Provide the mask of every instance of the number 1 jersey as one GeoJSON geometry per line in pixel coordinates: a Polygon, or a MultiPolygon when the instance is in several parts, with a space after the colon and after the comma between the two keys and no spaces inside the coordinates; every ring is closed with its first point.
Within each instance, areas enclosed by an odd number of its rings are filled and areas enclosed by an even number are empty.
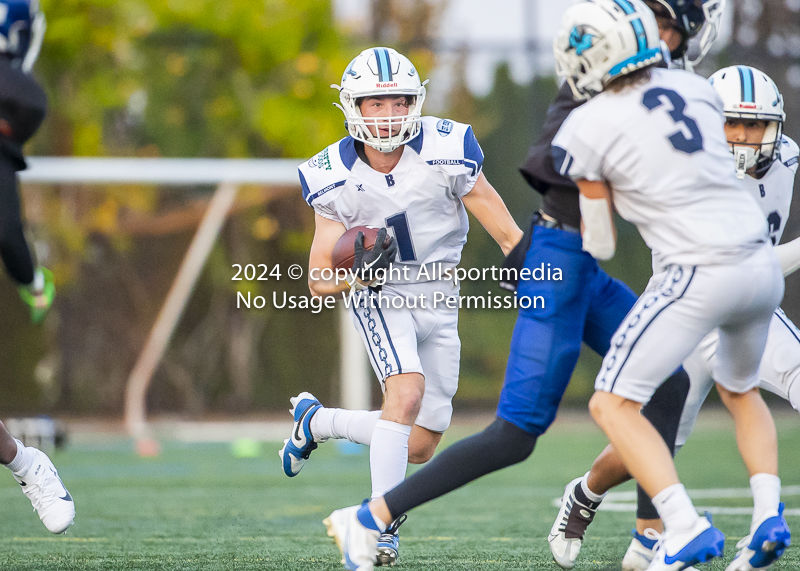
{"type": "Polygon", "coordinates": [[[349,136],[331,145],[299,167],[299,175],[305,201],[321,216],[342,223],[347,229],[357,226],[386,227],[398,242],[398,257],[394,266],[412,266],[403,274],[408,282],[427,281],[425,277],[418,279],[420,265],[440,263],[445,267],[455,266],[460,260],[468,229],[468,218],[461,199],[472,189],[480,174],[483,162],[483,154],[470,126],[434,117],[423,117],[420,134],[404,146],[400,161],[388,175],[374,170],[358,157],[355,147],[356,142],[349,136]]]}
{"type": "Polygon", "coordinates": [[[635,224],[653,254],[655,264],[662,267],[673,263],[687,265],[733,263],[745,257],[768,240],[767,224],[752,196],[736,177],[733,159],[723,129],[722,102],[708,82],[700,76],[680,70],[652,68],[650,81],[615,92],[604,92],[572,111],[553,141],[553,151],[556,167],[576,180],[606,181],[613,190],[614,207],[623,218],[635,224]]]}

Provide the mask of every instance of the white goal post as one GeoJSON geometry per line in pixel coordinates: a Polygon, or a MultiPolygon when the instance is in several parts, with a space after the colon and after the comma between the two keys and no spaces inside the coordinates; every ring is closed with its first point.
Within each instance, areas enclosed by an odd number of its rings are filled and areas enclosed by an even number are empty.
{"type": "MultiPolygon", "coordinates": [[[[239,185],[252,184],[298,186],[297,167],[301,159],[180,159],[146,158],[46,157],[29,157],[29,168],[19,174],[23,184],[142,184],[169,185],[216,185],[216,190],[178,270],[169,292],[126,384],[124,420],[128,433],[137,440],[151,437],[148,430],[146,411],[146,394],[153,375],[158,366],[210,252],[235,200],[239,185]]],[[[371,404],[367,354],[358,335],[343,307],[340,311],[340,354],[341,404],[347,409],[369,409],[371,404]]]]}

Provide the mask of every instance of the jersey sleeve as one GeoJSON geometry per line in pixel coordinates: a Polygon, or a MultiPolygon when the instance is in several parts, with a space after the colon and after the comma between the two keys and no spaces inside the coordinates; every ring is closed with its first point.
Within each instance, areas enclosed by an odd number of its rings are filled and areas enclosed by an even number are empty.
{"type": "Polygon", "coordinates": [[[567,176],[574,180],[602,181],[605,177],[603,176],[604,158],[602,154],[603,145],[601,139],[595,135],[601,130],[587,111],[591,111],[591,105],[587,104],[573,111],[567,118],[554,138],[551,149],[554,166],[557,172],[563,176],[567,176]]]}
{"type": "Polygon", "coordinates": [[[474,186],[481,172],[484,159],[484,155],[470,125],[465,132],[463,144],[463,151],[465,171],[460,175],[456,177],[456,183],[454,189],[454,193],[460,198],[470,192],[474,186]]]}
{"type": "Polygon", "coordinates": [[[312,196],[312,193],[309,187],[302,170],[298,168],[298,172],[303,192],[303,198],[314,210],[319,215],[334,221],[341,222],[341,221],[331,203],[323,203],[323,201],[318,201],[314,200],[309,202],[308,198],[312,196]]]}
{"type": "Polygon", "coordinates": [[[800,158],[800,149],[795,141],[785,136],[783,136],[781,141],[780,160],[784,165],[795,173],[798,171],[798,162],[800,158]]]}
{"type": "Polygon", "coordinates": [[[471,191],[481,173],[484,159],[484,154],[474,134],[471,126],[444,119],[438,119],[434,117],[425,117],[423,120],[422,141],[417,143],[420,155],[428,164],[444,173],[450,181],[451,189],[455,197],[461,198],[471,191]]]}
{"type": "Polygon", "coordinates": [[[310,206],[321,216],[342,223],[335,206],[335,199],[341,192],[347,180],[349,170],[342,160],[339,148],[340,144],[335,144],[328,147],[298,167],[298,174],[304,201],[310,206]]]}

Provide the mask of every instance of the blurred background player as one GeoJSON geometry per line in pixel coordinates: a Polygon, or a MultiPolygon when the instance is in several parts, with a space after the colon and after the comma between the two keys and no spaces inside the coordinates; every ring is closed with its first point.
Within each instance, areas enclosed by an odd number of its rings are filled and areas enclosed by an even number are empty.
{"type": "MultiPolygon", "coordinates": [[[[515,328],[496,420],[482,432],[455,444],[442,452],[434,461],[371,505],[378,519],[391,519],[421,504],[436,498],[484,475],[525,460],[532,452],[537,439],[552,423],[584,342],[602,356],[607,352],[612,334],[636,301],[636,295],[625,284],[608,276],[591,256],[582,250],[577,186],[554,166],[550,150],[552,138],[571,111],[586,100],[565,84],[549,109],[541,138],[531,149],[528,160],[521,170],[524,177],[543,197],[541,211],[534,216],[530,229],[509,258],[506,264],[531,268],[548,263],[563,270],[565,279],[557,288],[529,280],[518,284],[518,295],[544,295],[549,303],[545,310],[520,310],[515,328]]],[[[704,41],[710,44],[716,33],[721,3],[696,1],[691,6],[670,2],[660,25],[661,37],[676,57],[685,57],[687,38],[698,35],[708,14],[713,33],[703,34],[704,41]]],[[[667,441],[674,441],[684,400],[689,388],[688,375],[680,368],[654,395],[645,412],[667,441]]],[[[590,507],[573,516],[589,522],[594,514],[593,505],[601,499],[586,495],[579,487],[576,491],[580,504],[590,507]]],[[[630,6],[625,0],[616,6],[630,6]]],[[[577,524],[569,522],[570,532],[577,524]]]]}
{"type": "MultiPolygon", "coordinates": [[[[404,297],[403,307],[370,306],[376,296],[360,297],[364,303],[352,308],[353,325],[360,332],[385,396],[383,411],[356,411],[325,408],[308,392],[291,399],[295,427],[280,454],[286,475],[295,476],[318,443],[334,437],[369,446],[373,497],[381,496],[404,479],[408,462],[423,463],[431,458],[452,416],[452,399],[458,384],[460,345],[457,328],[458,309],[432,304],[434,292],[456,297],[460,288],[451,276],[419,275],[422,267],[452,269],[458,264],[468,229],[467,210],[473,214],[507,255],[523,234],[482,172],[483,154],[470,126],[434,117],[420,117],[426,91],[412,62],[391,48],[367,48],[347,66],[338,89],[349,135],[299,167],[305,201],[315,209],[316,228],[309,259],[309,271],[333,267],[332,254],[336,242],[347,229],[360,225],[391,228],[394,236],[385,244],[386,228],[380,230],[374,250],[364,252],[361,233],[356,240],[353,271],[361,278],[345,283],[309,279],[310,291],[317,296],[335,296],[349,289],[365,291],[370,285],[363,270],[386,270],[393,262],[395,270],[381,287],[382,298],[404,297]]],[[[397,560],[399,519],[380,540],[378,555],[382,564],[392,565],[397,560]]]]}
{"type": "MultiPolygon", "coordinates": [[[[46,268],[36,267],[24,234],[16,172],[26,168],[22,147],[34,134],[43,120],[46,110],[46,94],[29,73],[40,49],[45,27],[44,15],[40,12],[37,0],[1,0],[0,9],[5,16],[0,29],[0,255],[8,273],[19,284],[21,297],[30,306],[33,320],[39,321],[52,303],[54,295],[52,276],[46,268]]],[[[47,528],[54,533],[63,533],[73,522],[75,513],[73,500],[61,481],[53,464],[44,452],[24,445],[9,434],[4,425],[0,422],[0,462],[10,470],[47,528]]]]}
{"type": "MultiPolygon", "coordinates": [[[[771,78],[759,70],[745,66],[733,66],[716,71],[709,80],[723,102],[723,111],[726,118],[725,131],[731,152],[736,158],[737,175],[743,179],[742,184],[757,201],[768,224],[772,243],[779,243],[789,215],[798,158],[798,145],[782,134],[785,117],[782,96],[771,78]]],[[[800,375],[800,333],[780,308],[771,319],[766,346],[759,369],[760,386],[786,399],[796,410],[800,410],[800,383],[795,382],[800,375]]],[[[692,381],[676,440],[676,450],[685,443],[692,430],[701,406],[713,385],[713,364],[719,341],[718,332],[712,332],[683,364],[692,381]]],[[[634,537],[622,563],[622,571],[641,571],[647,568],[655,551],[655,540],[634,529],[634,537]]],[[[611,460],[593,467],[587,479],[591,482],[622,482],[630,477],[619,459],[616,466],[611,460]]],[[[775,248],[785,276],[800,267],[800,238],[775,248]]],[[[740,553],[727,571],[745,571],[753,568],[749,561],[747,549],[755,529],[739,543],[740,553]]],[[[564,501],[557,522],[578,507],[567,509],[564,501]]],[[[590,487],[592,492],[602,496],[609,488],[595,489],[590,487]]],[[[661,280],[655,275],[650,284],[656,284],[661,280]]]]}
{"type": "Polygon", "coordinates": [[[777,475],[777,439],[773,420],[758,391],[758,370],[772,315],[783,294],[783,278],[762,217],[753,198],[738,184],[730,165],[719,97],[705,80],[686,72],[653,67],[661,57],[657,41],[657,26],[651,12],[636,0],[631,11],[612,7],[611,3],[580,3],[567,10],[556,45],[557,70],[576,90],[595,97],[569,116],[552,143],[556,163],[577,182],[580,192],[584,248],[600,259],[612,258],[616,244],[611,204],[625,219],[634,222],[653,253],[654,267],[666,270],[658,286],[643,293],[616,333],[597,378],[590,410],[629,470],[652,499],[666,528],[648,570],[682,569],[723,555],[724,535],[698,514],[677,476],[668,446],[639,410],[674,368],[687,358],[706,335],[720,328],[714,375],[722,400],[734,418],[738,446],[751,477],[751,490],[754,496],[752,558],[763,569],[782,555],[791,538],[780,501],[780,481],[777,475]]]}

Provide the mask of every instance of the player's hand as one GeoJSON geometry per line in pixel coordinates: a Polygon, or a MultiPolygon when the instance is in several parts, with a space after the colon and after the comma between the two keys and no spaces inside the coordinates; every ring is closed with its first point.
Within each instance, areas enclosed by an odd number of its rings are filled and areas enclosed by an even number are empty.
{"type": "Polygon", "coordinates": [[[397,252],[397,242],[391,237],[387,238],[387,228],[381,228],[378,232],[373,250],[366,250],[364,246],[364,233],[358,232],[354,245],[354,255],[353,273],[365,284],[371,284],[384,275],[396,258],[397,252]]]}

